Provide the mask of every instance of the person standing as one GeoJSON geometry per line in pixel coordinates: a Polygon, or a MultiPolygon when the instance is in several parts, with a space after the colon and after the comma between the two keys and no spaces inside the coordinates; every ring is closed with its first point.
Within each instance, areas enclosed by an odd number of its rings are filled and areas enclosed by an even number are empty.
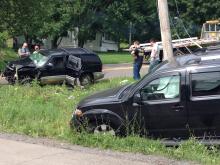
{"type": "Polygon", "coordinates": [[[149,72],[156,66],[160,63],[160,56],[159,58],[160,51],[159,46],[155,39],[151,39],[150,42],[150,43],[152,47],[152,49],[150,57],[150,65],[148,71],[149,72]]]}
{"type": "Polygon", "coordinates": [[[34,48],[35,52],[34,50],[33,54],[39,53],[40,49],[38,45],[35,45],[34,48]]]}
{"type": "Polygon", "coordinates": [[[13,37],[13,48],[16,52],[17,51],[18,45],[18,41],[16,37],[13,37]]]}
{"type": "Polygon", "coordinates": [[[25,41],[22,46],[22,48],[19,48],[18,53],[19,57],[23,58],[29,56],[30,54],[30,52],[28,48],[28,45],[25,41]]]}
{"type": "Polygon", "coordinates": [[[135,80],[139,80],[141,78],[140,74],[141,66],[142,68],[143,58],[143,53],[144,53],[142,49],[141,50],[140,45],[138,41],[135,41],[133,45],[132,44],[130,48],[131,54],[132,55],[134,59],[133,68],[133,79],[135,80]]]}

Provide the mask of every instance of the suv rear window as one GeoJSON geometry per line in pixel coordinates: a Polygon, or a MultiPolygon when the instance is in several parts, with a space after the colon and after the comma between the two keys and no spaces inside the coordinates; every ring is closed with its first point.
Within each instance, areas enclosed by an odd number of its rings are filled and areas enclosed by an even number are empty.
{"type": "Polygon", "coordinates": [[[201,96],[216,95],[220,95],[220,72],[207,72],[205,73],[199,73],[191,74],[191,90],[192,96],[201,96]]]}

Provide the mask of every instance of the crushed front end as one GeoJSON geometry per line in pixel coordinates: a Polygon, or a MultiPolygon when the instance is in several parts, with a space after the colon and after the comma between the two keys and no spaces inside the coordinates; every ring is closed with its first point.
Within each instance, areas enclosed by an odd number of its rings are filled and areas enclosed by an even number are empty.
{"type": "Polygon", "coordinates": [[[9,84],[15,84],[16,80],[18,76],[17,69],[15,65],[11,63],[8,63],[5,68],[5,69],[2,74],[2,77],[6,79],[4,80],[7,80],[9,84]]]}

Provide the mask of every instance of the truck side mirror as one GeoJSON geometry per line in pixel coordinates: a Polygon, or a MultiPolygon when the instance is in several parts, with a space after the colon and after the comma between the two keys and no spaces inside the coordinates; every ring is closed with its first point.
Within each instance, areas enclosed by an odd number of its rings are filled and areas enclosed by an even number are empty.
{"type": "Polygon", "coordinates": [[[140,92],[138,92],[134,94],[133,99],[133,104],[140,104],[141,102],[142,101],[140,92]]]}
{"type": "Polygon", "coordinates": [[[55,66],[51,63],[48,63],[46,66],[47,69],[50,69],[54,67],[55,66]]]}

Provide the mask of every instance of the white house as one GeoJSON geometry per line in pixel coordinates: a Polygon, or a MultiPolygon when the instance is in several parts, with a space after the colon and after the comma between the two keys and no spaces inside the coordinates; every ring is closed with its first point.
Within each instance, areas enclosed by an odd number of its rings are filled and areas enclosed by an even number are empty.
{"type": "MultiPolygon", "coordinates": [[[[118,48],[118,43],[114,41],[106,34],[99,32],[100,33],[96,33],[94,40],[89,40],[85,43],[83,47],[90,50],[95,51],[105,52],[110,51],[118,51],[119,47],[118,48]]],[[[66,36],[64,37],[62,37],[61,41],[58,47],[78,47],[78,37],[77,39],[78,32],[78,28],[74,28],[74,30],[72,31],[68,31],[66,36]]],[[[42,48],[49,49],[51,48],[51,39],[49,36],[48,38],[42,38],[43,46],[42,48]]],[[[18,42],[20,45],[25,41],[24,38],[25,37],[19,36],[18,38],[18,42]]]]}
{"type": "Polygon", "coordinates": [[[118,43],[112,40],[105,34],[100,33],[96,33],[96,35],[95,40],[89,40],[84,44],[84,48],[89,49],[95,51],[105,52],[110,51],[118,51],[119,47],[118,49],[118,43]]]}

